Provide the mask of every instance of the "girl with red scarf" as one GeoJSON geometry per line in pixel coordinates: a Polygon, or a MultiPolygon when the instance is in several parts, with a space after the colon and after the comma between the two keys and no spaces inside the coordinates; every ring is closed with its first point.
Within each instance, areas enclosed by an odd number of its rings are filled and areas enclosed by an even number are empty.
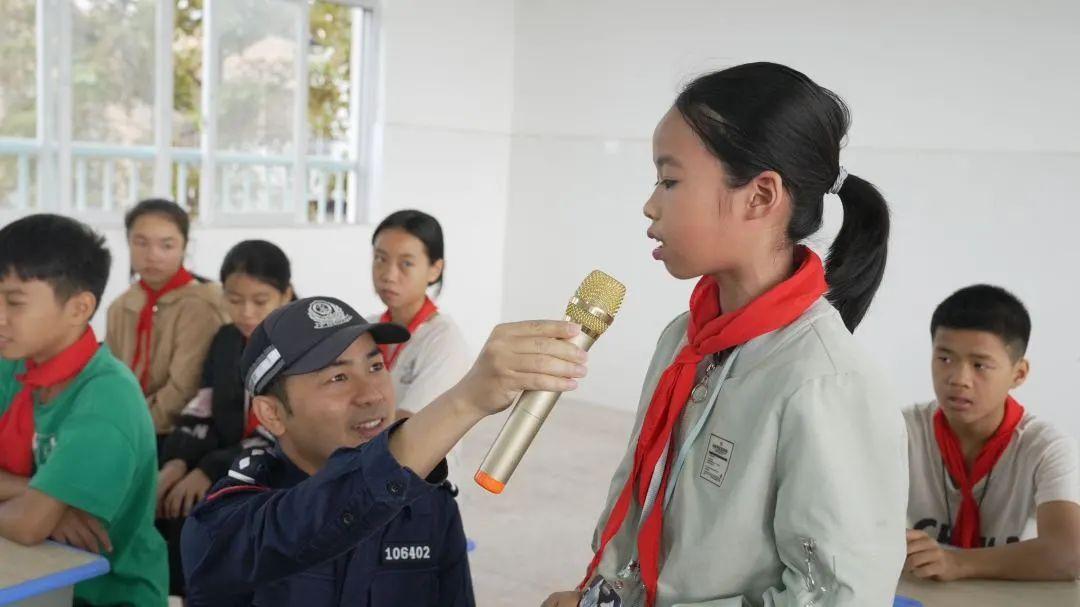
{"type": "Polygon", "coordinates": [[[790,67],[758,62],[708,74],[689,84],[657,126],[652,142],[658,181],[644,208],[650,238],[658,242],[653,255],[675,279],[696,279],[688,311],[678,317],[663,331],[646,377],[631,443],[614,477],[593,543],[595,555],[578,590],[551,595],[545,607],[571,607],[614,589],[624,606],[891,605],[904,557],[904,508],[907,492],[904,429],[899,407],[851,333],[865,315],[884,273],[889,223],[888,207],[874,186],[842,169],[838,154],[849,124],[848,109],[837,96],[790,67]],[[825,260],[801,243],[819,229],[827,195],[839,195],[844,223],[825,260]]]}
{"type": "Polygon", "coordinates": [[[274,244],[263,240],[246,240],[237,244],[225,255],[219,275],[232,322],[222,326],[214,337],[205,360],[198,392],[182,411],[171,434],[164,440],[159,451],[160,467],[157,490],[157,525],[169,547],[170,595],[185,596],[186,590],[180,556],[180,535],[187,517],[196,504],[202,501],[213,484],[225,476],[234,461],[244,450],[271,445],[274,437],[261,427],[244,393],[240,361],[248,340],[256,328],[271,312],[295,299],[292,285],[291,264],[285,253],[274,244]]]}
{"type": "Polygon", "coordinates": [[[188,238],[189,222],[186,212],[172,201],[153,199],[140,202],[124,217],[133,272],[139,279],[108,308],[106,342],[117,356],[131,368],[143,389],[159,438],[163,439],[173,428],[180,411],[195,395],[199,387],[203,362],[212,339],[220,326],[227,321],[220,286],[198,280],[183,265],[188,238]]]}
{"type": "MultiPolygon", "coordinates": [[[[406,327],[411,335],[409,341],[403,344],[380,346],[387,367],[391,374],[398,410],[415,413],[458,382],[468,370],[471,359],[463,334],[449,314],[439,308],[429,294],[432,287],[443,288],[445,267],[443,230],[434,216],[417,210],[402,210],[388,215],[377,227],[372,236],[372,279],[375,290],[386,309],[379,318],[371,318],[372,322],[392,322],[406,327]]],[[[469,479],[460,461],[460,447],[455,447],[448,456],[450,481],[457,485],[469,479]]]]}

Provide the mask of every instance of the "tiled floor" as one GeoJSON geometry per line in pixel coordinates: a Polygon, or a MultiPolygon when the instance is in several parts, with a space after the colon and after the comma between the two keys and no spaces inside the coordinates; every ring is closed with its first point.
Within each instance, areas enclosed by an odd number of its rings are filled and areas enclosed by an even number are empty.
{"type": "MultiPolygon", "coordinates": [[[[589,546],[597,517],[607,494],[610,477],[625,449],[633,423],[632,413],[572,401],[569,397],[559,402],[502,495],[494,496],[473,484],[463,487],[459,499],[467,535],[477,543],[470,557],[478,606],[483,607],[537,607],[552,591],[568,589],[578,583],[592,554],[589,546]]],[[[476,469],[502,424],[504,416],[487,420],[465,437],[463,459],[470,473],[476,469]]]]}

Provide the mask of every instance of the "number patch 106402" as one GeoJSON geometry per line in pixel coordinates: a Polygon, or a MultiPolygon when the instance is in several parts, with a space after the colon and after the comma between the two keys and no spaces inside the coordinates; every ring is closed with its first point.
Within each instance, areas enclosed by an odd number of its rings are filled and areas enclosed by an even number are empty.
{"type": "Polygon", "coordinates": [[[428,544],[414,543],[389,543],[383,545],[382,559],[383,563],[423,563],[431,560],[431,548],[428,544]]]}

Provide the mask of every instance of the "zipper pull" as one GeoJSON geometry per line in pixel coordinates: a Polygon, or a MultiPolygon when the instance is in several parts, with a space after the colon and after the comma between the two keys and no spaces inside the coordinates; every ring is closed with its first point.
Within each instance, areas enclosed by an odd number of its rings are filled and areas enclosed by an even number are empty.
{"type": "Polygon", "coordinates": [[[801,542],[804,553],[805,563],[805,573],[804,580],[808,592],[816,592],[815,571],[815,554],[816,546],[815,541],[811,538],[802,538],[801,542]]]}
{"type": "Polygon", "coordinates": [[[821,555],[817,552],[816,541],[810,537],[805,537],[801,539],[801,544],[804,555],[804,580],[806,589],[811,596],[811,600],[808,605],[813,605],[827,596],[835,585],[835,573],[822,562],[821,555]]]}

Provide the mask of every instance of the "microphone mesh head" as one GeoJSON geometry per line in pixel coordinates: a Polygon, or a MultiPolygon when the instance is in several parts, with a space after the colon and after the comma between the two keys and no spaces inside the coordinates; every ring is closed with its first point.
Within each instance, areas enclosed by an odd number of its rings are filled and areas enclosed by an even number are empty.
{"type": "Polygon", "coordinates": [[[598,338],[610,325],[622,305],[626,291],[626,286],[602,271],[594,270],[582,281],[575,294],[574,299],[567,305],[566,314],[570,320],[582,326],[584,330],[594,338],[598,338]],[[600,312],[599,316],[595,313],[597,308],[600,312]]]}

